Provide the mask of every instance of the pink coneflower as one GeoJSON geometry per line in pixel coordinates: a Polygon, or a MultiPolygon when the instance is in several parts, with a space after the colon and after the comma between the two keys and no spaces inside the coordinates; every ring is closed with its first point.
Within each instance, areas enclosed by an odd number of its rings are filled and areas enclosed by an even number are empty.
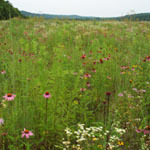
{"type": "Polygon", "coordinates": [[[87,87],[90,87],[90,83],[88,82],[86,83],[87,87]]]}
{"type": "Polygon", "coordinates": [[[49,92],[45,92],[44,97],[45,98],[51,98],[51,94],[49,92]]]}
{"type": "Polygon", "coordinates": [[[109,92],[104,93],[108,96],[109,96],[113,93],[109,92]]]}
{"type": "Polygon", "coordinates": [[[84,76],[84,77],[89,78],[92,76],[88,73],[87,72],[84,76]]]}
{"type": "Polygon", "coordinates": [[[123,96],[123,93],[119,93],[118,96],[121,97],[123,96]]]}
{"type": "Polygon", "coordinates": [[[5,136],[9,135],[8,134],[7,132],[4,132],[0,135],[5,136]]]}
{"type": "Polygon", "coordinates": [[[101,63],[102,65],[103,61],[102,58],[101,60],[100,58],[99,63],[101,63]]]}
{"type": "Polygon", "coordinates": [[[86,91],[86,89],[84,88],[80,88],[81,93],[82,92],[86,91]]]}
{"type": "Polygon", "coordinates": [[[137,133],[141,133],[143,131],[140,129],[136,129],[136,131],[137,133]]]}
{"type": "Polygon", "coordinates": [[[3,125],[4,123],[4,122],[3,118],[0,118],[0,125],[3,125]]]}
{"type": "Polygon", "coordinates": [[[33,131],[30,131],[24,128],[24,131],[22,131],[22,137],[21,135],[22,139],[25,135],[26,139],[27,139],[31,136],[35,135],[31,132],[33,131]]]}
{"type": "Polygon", "coordinates": [[[96,70],[95,67],[94,69],[93,67],[92,72],[94,72],[95,74],[96,70]]]}
{"type": "Polygon", "coordinates": [[[6,72],[7,71],[3,70],[2,69],[1,74],[5,74],[6,72]]]}
{"type": "Polygon", "coordinates": [[[2,97],[6,99],[4,100],[10,101],[15,100],[13,99],[17,96],[16,95],[9,93],[4,96],[2,97]]]}
{"type": "Polygon", "coordinates": [[[96,65],[96,62],[98,61],[94,61],[93,64],[96,65]]]}
{"type": "Polygon", "coordinates": [[[81,57],[81,59],[85,59],[86,57],[86,55],[84,53],[81,57]]]}

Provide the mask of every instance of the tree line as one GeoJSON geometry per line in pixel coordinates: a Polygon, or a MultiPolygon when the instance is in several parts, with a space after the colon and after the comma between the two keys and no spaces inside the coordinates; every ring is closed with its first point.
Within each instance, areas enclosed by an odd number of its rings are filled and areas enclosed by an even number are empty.
{"type": "Polygon", "coordinates": [[[23,17],[23,16],[18,9],[13,7],[11,3],[8,1],[0,0],[0,20],[4,20],[9,19],[15,17],[23,17]]]}

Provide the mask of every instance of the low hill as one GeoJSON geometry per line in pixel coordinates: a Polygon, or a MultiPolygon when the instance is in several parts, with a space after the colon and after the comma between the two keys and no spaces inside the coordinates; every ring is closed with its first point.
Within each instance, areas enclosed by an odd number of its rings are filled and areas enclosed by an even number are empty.
{"type": "Polygon", "coordinates": [[[54,18],[65,19],[63,18],[70,19],[84,20],[99,19],[101,18],[93,17],[88,17],[76,15],[60,15],[48,14],[44,14],[32,13],[25,11],[19,11],[23,14],[22,15],[29,17],[43,17],[47,19],[53,19],[54,18]]]}
{"type": "Polygon", "coordinates": [[[17,8],[14,8],[10,2],[2,0],[0,0],[0,20],[3,20],[15,17],[23,17],[23,16],[17,8]]]}
{"type": "Polygon", "coordinates": [[[43,17],[47,19],[59,18],[60,19],[66,18],[69,19],[84,20],[120,20],[118,21],[126,19],[134,20],[145,21],[150,21],[150,13],[144,13],[129,15],[118,17],[110,17],[106,18],[94,17],[89,16],[89,17],[82,16],[76,15],[60,15],[44,14],[32,13],[25,11],[21,11],[21,12],[24,16],[35,17],[43,17]]]}

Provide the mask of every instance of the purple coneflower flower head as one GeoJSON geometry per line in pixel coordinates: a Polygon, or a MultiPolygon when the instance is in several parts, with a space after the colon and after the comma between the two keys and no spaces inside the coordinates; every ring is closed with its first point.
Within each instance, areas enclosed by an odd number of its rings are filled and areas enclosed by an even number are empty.
{"type": "Polygon", "coordinates": [[[4,100],[10,101],[15,100],[13,99],[17,96],[16,95],[9,93],[4,96],[2,97],[6,99],[4,100]]]}
{"type": "Polygon", "coordinates": [[[4,132],[0,135],[5,136],[9,135],[8,134],[7,132],[4,132]]]}
{"type": "Polygon", "coordinates": [[[1,117],[0,119],[0,125],[3,125],[4,123],[4,121],[1,117]]]}
{"type": "Polygon", "coordinates": [[[109,92],[104,93],[108,96],[109,96],[113,93],[109,92]]]}
{"type": "Polygon", "coordinates": [[[5,74],[6,72],[7,71],[3,70],[2,69],[1,74],[5,74]]]}
{"type": "Polygon", "coordinates": [[[150,130],[143,130],[144,134],[150,134],[150,130]]]}
{"type": "Polygon", "coordinates": [[[88,86],[86,87],[90,87],[90,83],[88,81],[86,85],[88,86]]]}
{"type": "Polygon", "coordinates": [[[96,70],[95,67],[94,69],[93,67],[92,72],[94,72],[95,74],[96,70]]]}
{"type": "Polygon", "coordinates": [[[140,129],[136,129],[136,131],[137,133],[141,133],[143,131],[140,129]]]}
{"type": "Polygon", "coordinates": [[[51,98],[51,94],[49,92],[45,92],[44,97],[45,98],[51,98]]]}
{"type": "Polygon", "coordinates": [[[87,73],[83,75],[85,76],[83,77],[89,78],[92,76],[88,73],[87,73]]]}
{"type": "Polygon", "coordinates": [[[31,132],[33,131],[30,131],[24,128],[24,131],[22,131],[22,136],[20,137],[24,138],[25,137],[27,139],[31,136],[35,135],[31,132]]]}

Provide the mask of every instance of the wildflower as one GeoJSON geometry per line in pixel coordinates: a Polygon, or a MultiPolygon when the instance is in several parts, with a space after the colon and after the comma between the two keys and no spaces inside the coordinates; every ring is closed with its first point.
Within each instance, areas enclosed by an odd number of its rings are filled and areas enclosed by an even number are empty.
{"type": "Polygon", "coordinates": [[[123,146],[124,144],[124,142],[122,141],[118,141],[118,145],[123,146]]]}
{"type": "Polygon", "coordinates": [[[123,93],[119,93],[118,96],[122,97],[123,95],[123,93]]]}
{"type": "Polygon", "coordinates": [[[95,137],[94,136],[92,140],[94,141],[99,140],[95,137]]]}
{"type": "Polygon", "coordinates": [[[3,125],[4,123],[4,121],[1,117],[0,119],[0,125],[3,125]]]}
{"type": "Polygon", "coordinates": [[[121,66],[121,69],[126,69],[126,66],[121,66]]]}
{"type": "Polygon", "coordinates": [[[102,148],[102,145],[98,145],[98,148],[102,148]]]}
{"type": "Polygon", "coordinates": [[[137,134],[138,133],[141,133],[143,131],[139,129],[136,129],[137,134]]]}
{"type": "Polygon", "coordinates": [[[81,93],[82,92],[86,91],[86,89],[84,88],[80,88],[81,93]]]}
{"type": "Polygon", "coordinates": [[[1,74],[5,74],[6,72],[7,71],[3,70],[2,69],[1,74]]]}
{"type": "Polygon", "coordinates": [[[85,59],[86,57],[86,55],[84,53],[81,57],[81,59],[85,59]]]}
{"type": "Polygon", "coordinates": [[[99,63],[101,63],[102,65],[103,61],[102,58],[101,60],[100,58],[99,63]]]}
{"type": "Polygon", "coordinates": [[[15,100],[13,99],[17,96],[16,95],[9,93],[4,96],[2,97],[6,99],[4,100],[10,101],[15,100]]]}
{"type": "Polygon", "coordinates": [[[69,145],[70,143],[70,141],[63,141],[64,146],[65,145],[69,145]]]}
{"type": "Polygon", "coordinates": [[[134,81],[130,79],[129,82],[132,83],[134,81]]]}
{"type": "Polygon", "coordinates": [[[27,139],[31,136],[35,135],[31,132],[33,131],[30,131],[24,128],[24,131],[22,131],[22,137],[21,135],[22,139],[25,135],[26,139],[27,139]]]}
{"type": "Polygon", "coordinates": [[[104,93],[108,96],[109,96],[113,93],[109,92],[104,93]]]}
{"type": "Polygon", "coordinates": [[[123,71],[121,72],[120,73],[120,74],[124,74],[127,73],[123,71]]]}
{"type": "Polygon", "coordinates": [[[88,86],[86,87],[90,87],[90,83],[88,81],[86,85],[88,86]]]}
{"type": "Polygon", "coordinates": [[[45,92],[44,97],[45,98],[51,98],[51,94],[49,92],[45,92]]]}
{"type": "Polygon", "coordinates": [[[136,88],[132,88],[132,90],[137,91],[137,89],[136,88]]]}
{"type": "Polygon", "coordinates": [[[93,67],[92,72],[96,72],[96,68],[95,70],[93,67]]]}
{"type": "Polygon", "coordinates": [[[87,73],[83,76],[86,78],[90,78],[92,76],[88,73],[87,73]]]}
{"type": "Polygon", "coordinates": [[[17,61],[21,63],[22,61],[22,59],[20,59],[17,61]]]}
{"type": "Polygon", "coordinates": [[[9,134],[6,132],[4,132],[0,135],[5,136],[9,134]]]}
{"type": "Polygon", "coordinates": [[[146,126],[144,130],[143,129],[144,134],[150,134],[150,126],[146,126]]]}
{"type": "Polygon", "coordinates": [[[98,61],[94,61],[93,64],[96,65],[96,62],[98,61]]]}

